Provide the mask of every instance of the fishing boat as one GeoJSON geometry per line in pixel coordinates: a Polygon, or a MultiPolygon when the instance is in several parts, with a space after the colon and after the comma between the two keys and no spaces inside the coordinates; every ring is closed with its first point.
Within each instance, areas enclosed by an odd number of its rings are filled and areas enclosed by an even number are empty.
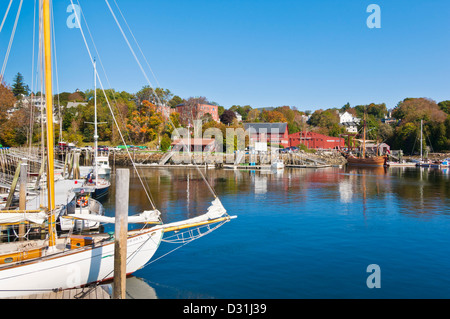
{"type": "Polygon", "coordinates": [[[97,156],[95,159],[95,164],[97,171],[98,176],[101,178],[108,178],[111,174],[111,168],[109,164],[109,157],[107,156],[97,156]]]}
{"type": "MultiPolygon", "coordinates": [[[[47,207],[32,211],[3,211],[0,217],[7,218],[12,216],[38,224],[48,225],[48,238],[6,243],[0,244],[0,298],[10,297],[49,292],[99,283],[114,277],[115,235],[108,233],[58,236],[56,230],[57,209],[55,203],[53,121],[53,108],[51,54],[51,37],[50,0],[43,0],[40,6],[43,22],[43,42],[44,46],[47,132],[47,207]]],[[[129,217],[127,222],[142,224],[142,228],[128,231],[126,242],[126,274],[131,274],[146,265],[159,247],[165,233],[178,232],[168,239],[174,242],[186,242],[191,241],[211,232],[235,217],[229,216],[218,197],[214,194],[214,199],[206,212],[196,217],[181,221],[167,224],[162,223],[159,212],[151,201],[152,209],[129,217]],[[195,227],[199,232],[186,231],[187,233],[179,231],[195,227]],[[206,229],[202,233],[199,229],[206,229]]],[[[74,212],[69,218],[103,222],[115,222],[115,218],[101,215],[81,214],[74,212]]]]}
{"type": "Polygon", "coordinates": [[[348,165],[357,166],[382,166],[386,164],[387,158],[386,156],[369,156],[371,157],[366,156],[366,148],[365,144],[366,138],[366,120],[365,116],[366,114],[364,113],[363,137],[362,153],[360,158],[352,155],[348,156],[347,159],[348,165]]]}

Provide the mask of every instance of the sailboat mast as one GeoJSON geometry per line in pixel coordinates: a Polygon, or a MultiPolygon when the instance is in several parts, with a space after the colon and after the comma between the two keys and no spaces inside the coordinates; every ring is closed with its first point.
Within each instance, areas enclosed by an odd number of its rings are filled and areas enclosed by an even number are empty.
{"type": "Polygon", "coordinates": [[[365,153],[366,145],[365,147],[366,135],[366,114],[364,111],[364,121],[363,125],[364,123],[363,130],[363,145],[362,154],[362,158],[365,158],[365,153]]]}
{"type": "Polygon", "coordinates": [[[97,164],[98,148],[98,141],[97,122],[97,104],[96,83],[96,79],[97,75],[96,68],[96,62],[94,58],[94,149],[94,167],[95,179],[95,183],[97,186],[98,174],[97,164]]]}
{"type": "Polygon", "coordinates": [[[49,0],[43,0],[43,25],[44,41],[45,75],[45,89],[46,107],[47,147],[47,178],[48,200],[48,209],[50,214],[48,223],[49,235],[49,246],[54,246],[56,238],[55,233],[55,217],[53,213],[55,206],[54,169],[54,164],[53,115],[53,105],[52,82],[51,45],[50,7],[49,0]]]}
{"type": "Polygon", "coordinates": [[[423,161],[423,152],[422,154],[423,150],[422,148],[423,146],[422,147],[423,139],[423,135],[422,137],[423,132],[423,128],[422,124],[423,120],[421,120],[421,127],[420,131],[421,129],[420,142],[420,160],[423,161]]]}

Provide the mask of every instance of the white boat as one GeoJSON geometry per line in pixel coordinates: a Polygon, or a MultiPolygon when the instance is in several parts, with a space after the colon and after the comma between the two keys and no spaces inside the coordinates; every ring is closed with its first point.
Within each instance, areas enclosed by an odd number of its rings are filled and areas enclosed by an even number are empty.
{"type": "Polygon", "coordinates": [[[95,160],[95,163],[97,171],[98,176],[102,178],[107,178],[111,173],[111,168],[109,164],[109,157],[107,156],[97,156],[95,160]]]}
{"type": "Polygon", "coordinates": [[[393,167],[415,167],[416,165],[416,163],[414,162],[408,162],[404,161],[400,162],[396,162],[388,161],[387,163],[386,161],[386,166],[393,167]]]}
{"type": "Polygon", "coordinates": [[[104,206],[90,195],[94,192],[94,188],[84,187],[80,188],[74,189],[76,195],[68,204],[63,206],[60,211],[57,220],[57,226],[59,225],[60,231],[74,231],[78,232],[85,231],[98,230],[100,226],[100,222],[96,221],[77,219],[72,219],[67,217],[75,216],[75,214],[88,214],[102,216],[105,214],[104,206]]]}
{"type": "MultiPolygon", "coordinates": [[[[115,237],[111,234],[97,234],[86,236],[72,236],[58,237],[56,231],[56,216],[54,172],[53,112],[52,75],[51,63],[50,0],[42,0],[40,7],[43,24],[43,44],[46,70],[45,74],[47,135],[47,184],[48,194],[47,207],[34,211],[1,212],[0,218],[9,219],[13,216],[14,222],[29,221],[38,224],[48,224],[48,239],[30,240],[0,244],[0,298],[28,295],[78,287],[111,279],[114,275],[115,237]]],[[[162,224],[159,211],[154,209],[129,217],[127,222],[144,224],[140,230],[128,231],[126,242],[126,273],[131,274],[147,264],[158,248],[164,233],[197,227],[197,232],[177,233],[166,241],[185,243],[201,237],[227,222],[236,216],[229,216],[214,192],[210,189],[215,198],[205,214],[183,221],[166,224],[162,224]],[[200,227],[208,227],[202,234],[200,227]],[[209,228],[212,223],[215,227],[209,228]]],[[[115,218],[96,214],[84,214],[75,212],[65,217],[67,218],[102,222],[115,222],[115,218]]]]}
{"type": "Polygon", "coordinates": [[[271,168],[272,169],[279,170],[284,169],[284,162],[280,159],[278,159],[273,162],[272,161],[271,168]]]}
{"type": "MultiPolygon", "coordinates": [[[[53,245],[48,246],[44,240],[32,240],[24,242],[5,243],[0,245],[0,298],[12,297],[72,288],[109,280],[113,277],[114,269],[114,237],[109,234],[91,234],[87,236],[72,236],[56,238],[53,245]]],[[[139,230],[129,231],[127,238],[127,252],[126,273],[131,274],[145,265],[155,253],[160,243],[164,233],[214,223],[224,223],[235,217],[227,215],[218,197],[212,203],[205,214],[187,220],[161,225],[147,226],[139,230]]],[[[153,209],[134,216],[129,216],[128,221],[132,223],[143,223],[147,225],[159,222],[159,211],[153,209]]],[[[103,222],[114,222],[116,218],[97,215],[75,213],[67,218],[72,218],[103,222]]],[[[45,212],[37,214],[20,214],[26,218],[32,218],[33,223],[44,223],[47,216],[45,212]]],[[[187,236],[182,236],[184,240],[188,240],[187,236]]]]}
{"type": "MultiPolygon", "coordinates": [[[[29,255],[35,255],[33,259],[24,260],[19,263],[15,262],[19,259],[17,253],[25,245],[20,242],[9,243],[7,247],[2,247],[2,253],[6,248],[10,248],[11,253],[0,257],[0,264],[4,264],[0,268],[0,298],[11,297],[39,293],[43,293],[76,287],[91,283],[101,282],[113,278],[114,272],[114,239],[106,234],[99,234],[86,237],[76,236],[57,239],[53,249],[45,248],[44,241],[36,241],[32,243],[35,248],[27,251],[29,255]]],[[[157,250],[163,235],[163,228],[130,232],[127,241],[127,254],[126,273],[131,274],[145,265],[157,250]]],[[[25,244],[30,245],[30,241],[25,244]]]]}

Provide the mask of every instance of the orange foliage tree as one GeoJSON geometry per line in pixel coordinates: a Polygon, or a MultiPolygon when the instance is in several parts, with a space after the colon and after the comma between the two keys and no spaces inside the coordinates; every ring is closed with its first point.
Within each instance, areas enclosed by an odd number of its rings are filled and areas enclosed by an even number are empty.
{"type": "Polygon", "coordinates": [[[161,132],[164,126],[164,121],[161,113],[157,113],[155,105],[146,100],[144,100],[138,110],[133,111],[129,119],[127,126],[130,136],[135,143],[143,144],[151,141],[155,139],[161,132]]]}

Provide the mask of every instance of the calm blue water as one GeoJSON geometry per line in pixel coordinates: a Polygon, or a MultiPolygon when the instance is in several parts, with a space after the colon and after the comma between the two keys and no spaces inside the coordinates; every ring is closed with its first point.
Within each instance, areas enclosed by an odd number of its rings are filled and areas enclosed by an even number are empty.
{"type": "MultiPolygon", "coordinates": [[[[450,298],[450,198],[449,175],[447,171],[410,168],[371,169],[327,168],[323,169],[286,169],[281,173],[273,174],[257,171],[207,170],[206,174],[230,215],[239,216],[212,233],[181,248],[134,274],[152,287],[158,298],[395,298],[450,298]],[[369,264],[379,264],[381,288],[369,289],[365,283],[370,274],[366,270],[369,264]]],[[[181,169],[144,168],[140,171],[151,190],[164,221],[173,221],[191,217],[204,213],[212,197],[195,169],[181,169]]],[[[137,178],[133,177],[131,184],[130,202],[133,206],[131,213],[150,208],[137,178]]],[[[154,258],[176,248],[174,244],[162,243],[154,258]]],[[[105,205],[109,214],[113,214],[114,194],[113,189],[110,198],[105,205]]]]}

